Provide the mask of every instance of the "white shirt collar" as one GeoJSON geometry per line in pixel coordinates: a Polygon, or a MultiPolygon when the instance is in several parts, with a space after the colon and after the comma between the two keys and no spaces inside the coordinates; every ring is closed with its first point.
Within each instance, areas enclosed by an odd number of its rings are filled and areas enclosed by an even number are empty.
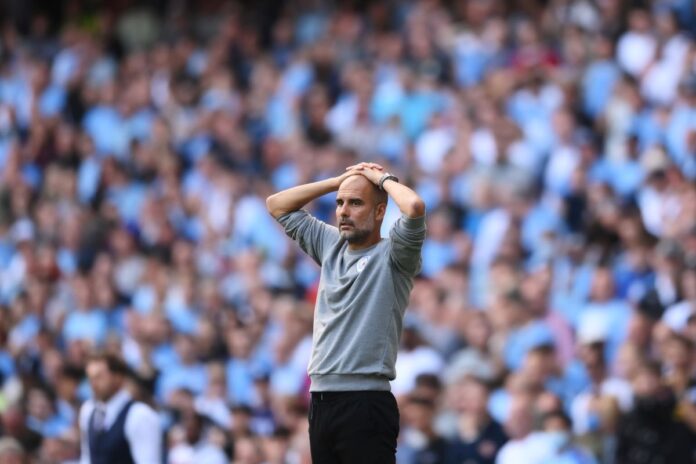
{"type": "Polygon", "coordinates": [[[118,415],[131,398],[130,394],[126,389],[121,389],[109,399],[106,403],[100,402],[96,402],[96,407],[102,407],[106,409],[105,426],[108,428],[114,423],[118,415]]]}

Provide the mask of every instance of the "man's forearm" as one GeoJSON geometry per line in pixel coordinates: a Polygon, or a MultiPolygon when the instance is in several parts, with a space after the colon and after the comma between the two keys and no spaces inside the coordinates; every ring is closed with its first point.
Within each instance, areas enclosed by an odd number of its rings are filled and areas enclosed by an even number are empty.
{"type": "Polygon", "coordinates": [[[266,205],[268,210],[273,217],[278,218],[290,212],[297,211],[311,201],[323,195],[337,190],[340,184],[336,177],[327,179],[290,188],[274,194],[270,196],[266,199],[266,205]]]}
{"type": "Polygon", "coordinates": [[[409,187],[392,180],[386,180],[383,184],[384,189],[394,201],[402,213],[409,217],[414,218],[423,216],[425,213],[425,204],[419,195],[409,187]]]}

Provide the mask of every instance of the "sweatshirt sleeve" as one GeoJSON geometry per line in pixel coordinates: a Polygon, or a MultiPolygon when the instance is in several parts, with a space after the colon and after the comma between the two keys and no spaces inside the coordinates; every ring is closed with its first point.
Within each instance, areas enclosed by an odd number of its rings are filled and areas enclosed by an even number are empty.
{"type": "Polygon", "coordinates": [[[395,268],[400,272],[410,276],[414,276],[420,272],[421,266],[421,250],[426,234],[425,215],[414,219],[403,214],[395,223],[390,232],[390,259],[395,268]]]}
{"type": "Polygon", "coordinates": [[[339,240],[339,234],[337,228],[329,225],[317,219],[304,210],[293,211],[278,218],[278,222],[283,226],[287,235],[292,239],[297,242],[301,249],[311,257],[317,264],[321,265],[323,259],[324,251],[339,240]]]}

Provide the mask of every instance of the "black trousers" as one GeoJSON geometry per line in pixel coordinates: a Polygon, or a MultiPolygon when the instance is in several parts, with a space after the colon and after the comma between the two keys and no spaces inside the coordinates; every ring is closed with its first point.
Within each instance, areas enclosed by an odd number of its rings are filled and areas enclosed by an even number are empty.
{"type": "Polygon", "coordinates": [[[394,464],[399,430],[399,413],[396,401],[392,393],[388,391],[353,391],[349,392],[312,392],[309,414],[309,427],[310,445],[313,464],[394,464]]]}

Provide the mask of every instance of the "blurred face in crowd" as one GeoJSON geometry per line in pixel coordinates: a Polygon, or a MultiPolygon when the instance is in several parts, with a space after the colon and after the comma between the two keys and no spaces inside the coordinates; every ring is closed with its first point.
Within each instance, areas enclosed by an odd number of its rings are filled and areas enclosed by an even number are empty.
{"type": "Polygon", "coordinates": [[[611,300],[614,295],[614,284],[610,269],[605,268],[601,268],[596,270],[592,285],[592,290],[591,292],[593,300],[599,302],[603,302],[611,300]]]}
{"type": "Polygon", "coordinates": [[[635,374],[640,366],[642,359],[641,351],[635,344],[627,343],[621,347],[617,355],[618,356],[616,364],[617,374],[621,377],[627,379],[632,378],[635,374]]]}
{"type": "Polygon", "coordinates": [[[491,328],[486,316],[482,313],[473,313],[468,322],[464,328],[464,334],[468,345],[476,348],[480,350],[485,350],[488,344],[491,333],[491,328]]]}
{"type": "Polygon", "coordinates": [[[203,426],[202,419],[198,414],[194,413],[188,413],[183,420],[183,427],[184,425],[186,439],[188,443],[193,444],[197,443],[200,439],[203,426]]]}
{"type": "Polygon", "coordinates": [[[632,31],[644,33],[647,32],[650,27],[650,18],[647,11],[642,9],[634,9],[629,15],[629,26],[632,31]]]}
{"type": "Polygon", "coordinates": [[[681,336],[674,336],[668,339],[665,347],[664,360],[667,366],[673,369],[685,370],[690,371],[690,369],[693,364],[693,345],[691,341],[681,336]]]}
{"type": "Polygon", "coordinates": [[[658,393],[662,387],[661,377],[655,372],[647,367],[643,366],[638,371],[632,382],[634,393],[637,397],[649,397],[658,393]]]}
{"type": "Polygon", "coordinates": [[[531,404],[528,399],[518,397],[518,398],[513,399],[508,419],[504,425],[506,433],[510,436],[511,439],[521,439],[531,432],[533,419],[531,409],[531,404]]]}
{"type": "Polygon", "coordinates": [[[266,460],[270,464],[287,462],[285,461],[289,446],[289,441],[287,436],[272,436],[270,437],[266,437],[262,439],[262,444],[263,454],[266,460]]]}
{"type": "Polygon", "coordinates": [[[29,415],[41,421],[49,419],[53,412],[53,407],[47,393],[39,389],[35,388],[30,391],[28,397],[27,408],[29,415]]]}
{"type": "Polygon", "coordinates": [[[446,242],[451,239],[452,230],[453,226],[452,221],[447,212],[442,210],[433,213],[428,220],[428,224],[429,238],[436,241],[446,242]]]}
{"type": "Polygon", "coordinates": [[[176,351],[179,356],[182,363],[185,364],[190,364],[196,362],[196,356],[195,345],[193,340],[191,336],[185,335],[181,335],[177,336],[175,344],[176,351]]]}
{"type": "Polygon", "coordinates": [[[235,460],[241,464],[261,464],[261,449],[259,441],[257,438],[249,436],[244,436],[235,442],[235,460]]]}
{"type": "Polygon", "coordinates": [[[94,395],[97,400],[104,402],[108,401],[122,386],[124,381],[123,375],[111,371],[106,361],[101,360],[88,362],[87,369],[87,376],[94,395]]]}
{"type": "Polygon", "coordinates": [[[483,418],[487,414],[488,394],[488,388],[481,382],[472,378],[464,378],[456,388],[458,389],[458,395],[457,408],[461,413],[479,418],[483,418]]]}
{"type": "Polygon", "coordinates": [[[645,346],[649,344],[654,324],[653,320],[645,315],[637,311],[634,310],[629,321],[628,336],[629,340],[639,346],[645,346]]]}
{"type": "Polygon", "coordinates": [[[386,201],[379,199],[375,186],[366,178],[361,175],[356,175],[346,178],[339,188],[336,199],[336,216],[340,234],[348,243],[357,245],[365,243],[379,233],[379,228],[382,222],[386,208],[386,201]]]}
{"type": "Polygon", "coordinates": [[[431,429],[434,413],[434,406],[429,401],[416,399],[407,402],[403,410],[404,417],[407,423],[412,427],[418,430],[425,432],[431,429]]]}
{"type": "Polygon", "coordinates": [[[539,386],[543,386],[545,380],[553,373],[556,368],[556,356],[552,345],[529,350],[524,359],[522,370],[528,379],[539,384],[539,386]]]}
{"type": "Polygon", "coordinates": [[[0,454],[0,464],[24,464],[27,462],[24,456],[24,453],[20,450],[9,450],[0,454]]]}

